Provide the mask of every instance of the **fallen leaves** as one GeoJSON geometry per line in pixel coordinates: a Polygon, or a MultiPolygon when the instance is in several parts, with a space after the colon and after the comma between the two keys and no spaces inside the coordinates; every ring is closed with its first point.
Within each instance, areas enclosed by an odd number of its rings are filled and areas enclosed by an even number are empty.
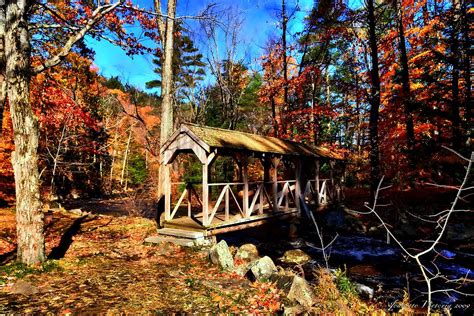
{"type": "MultiPolygon", "coordinates": [[[[278,292],[268,283],[251,284],[247,279],[233,275],[224,273],[208,262],[207,253],[170,244],[147,246],[143,244],[143,239],[156,229],[154,222],[141,218],[99,216],[84,221],[64,257],[56,262],[59,267],[48,272],[27,275],[25,279],[39,289],[40,295],[30,296],[16,295],[8,293],[8,287],[0,288],[0,310],[5,310],[22,313],[44,313],[51,312],[62,315],[89,313],[108,314],[150,312],[175,313],[180,312],[267,313],[276,311],[280,308],[278,292]]],[[[76,217],[61,213],[55,214],[53,224],[49,229],[47,240],[49,249],[58,245],[62,234],[74,221],[76,217]]]]}

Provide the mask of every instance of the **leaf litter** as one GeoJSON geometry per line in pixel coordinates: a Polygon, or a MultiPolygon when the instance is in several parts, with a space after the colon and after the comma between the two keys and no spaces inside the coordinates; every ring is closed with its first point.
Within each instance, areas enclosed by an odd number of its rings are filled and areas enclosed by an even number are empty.
{"type": "MultiPolygon", "coordinates": [[[[153,312],[176,313],[180,312],[257,313],[275,312],[281,309],[281,294],[269,283],[261,282],[252,283],[243,277],[223,272],[209,262],[205,250],[185,248],[168,243],[152,246],[143,244],[144,238],[156,232],[156,227],[153,221],[138,217],[125,217],[97,216],[93,215],[83,220],[63,258],[51,262],[48,269],[39,268],[21,275],[13,276],[6,267],[15,266],[13,262],[0,267],[0,301],[0,311],[27,314],[48,313],[69,314],[97,313],[114,314],[133,314],[141,312],[153,312]],[[35,295],[10,294],[9,290],[19,277],[38,289],[39,293],[35,295]]],[[[49,254],[54,247],[59,246],[63,235],[79,217],[65,212],[54,212],[53,223],[46,229],[46,247],[49,254]]],[[[14,241],[14,226],[1,231],[10,231],[9,235],[1,237],[14,241]]],[[[0,254],[11,250],[11,246],[4,249],[0,247],[0,254]]],[[[14,225],[14,221],[9,220],[9,226],[14,225]]],[[[13,214],[2,210],[4,215],[13,214]]]]}

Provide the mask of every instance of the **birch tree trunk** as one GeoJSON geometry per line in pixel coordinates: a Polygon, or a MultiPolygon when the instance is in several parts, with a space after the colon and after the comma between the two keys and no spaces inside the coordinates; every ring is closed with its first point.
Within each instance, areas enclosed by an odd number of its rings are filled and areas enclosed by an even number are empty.
{"type": "Polygon", "coordinates": [[[8,96],[14,132],[15,150],[12,154],[12,163],[15,175],[18,260],[29,265],[44,261],[43,212],[42,214],[39,188],[39,175],[37,167],[38,156],[37,152],[39,135],[38,122],[33,112],[29,99],[30,63],[30,38],[27,26],[28,22],[27,18],[28,6],[27,1],[23,0],[8,1],[6,8],[6,31],[5,38],[6,66],[6,77],[8,88],[8,96]]]}

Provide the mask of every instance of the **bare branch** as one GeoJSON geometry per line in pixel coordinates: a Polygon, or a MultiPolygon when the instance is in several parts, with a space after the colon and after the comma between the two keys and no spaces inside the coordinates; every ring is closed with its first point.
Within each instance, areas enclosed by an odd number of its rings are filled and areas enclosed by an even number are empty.
{"type": "Polygon", "coordinates": [[[472,157],[471,156],[471,160],[470,160],[462,155],[456,151],[450,148],[443,145],[442,147],[447,150],[453,153],[462,159],[469,162],[472,161],[472,157]]]}

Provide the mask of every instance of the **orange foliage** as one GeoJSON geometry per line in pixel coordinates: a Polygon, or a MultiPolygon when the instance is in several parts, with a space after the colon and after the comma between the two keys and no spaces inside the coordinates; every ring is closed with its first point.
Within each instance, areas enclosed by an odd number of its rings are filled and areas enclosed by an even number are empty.
{"type": "Polygon", "coordinates": [[[7,103],[4,114],[2,125],[2,132],[0,140],[0,201],[12,202],[14,199],[14,180],[13,169],[11,163],[11,154],[14,149],[13,134],[13,130],[12,123],[7,103]]]}

